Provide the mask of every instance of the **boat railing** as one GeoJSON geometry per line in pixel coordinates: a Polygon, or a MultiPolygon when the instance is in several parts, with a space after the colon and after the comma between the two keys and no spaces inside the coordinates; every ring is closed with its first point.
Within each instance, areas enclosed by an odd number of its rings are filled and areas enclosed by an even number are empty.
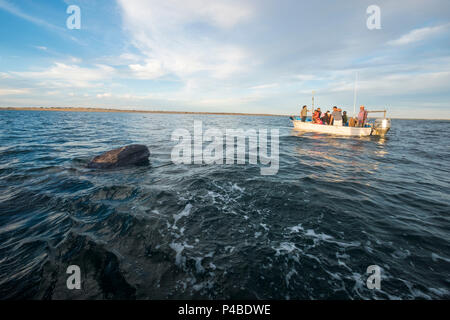
{"type": "Polygon", "coordinates": [[[384,118],[386,118],[386,116],[387,110],[376,110],[372,111],[368,110],[367,113],[384,113],[384,118]]]}

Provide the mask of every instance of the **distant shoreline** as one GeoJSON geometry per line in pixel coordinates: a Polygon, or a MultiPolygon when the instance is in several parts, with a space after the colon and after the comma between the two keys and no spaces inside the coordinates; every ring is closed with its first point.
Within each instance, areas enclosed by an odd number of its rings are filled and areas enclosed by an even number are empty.
{"type": "Polygon", "coordinates": [[[37,107],[4,107],[0,109],[1,110],[5,110],[28,111],[51,111],[74,112],[96,112],[129,113],[166,114],[181,114],[204,115],[222,115],[245,116],[270,116],[285,117],[289,117],[289,115],[269,114],[236,113],[216,112],[200,112],[178,111],[139,110],[108,109],[100,108],[62,108],[56,107],[52,108],[44,107],[41,108],[37,107]]]}
{"type": "MultiPolygon", "coordinates": [[[[83,112],[124,113],[135,113],[158,114],[179,114],[202,115],[213,115],[236,116],[266,116],[285,117],[289,117],[293,115],[269,114],[238,113],[216,112],[205,112],[183,111],[173,111],[151,110],[133,110],[98,108],[81,108],[47,107],[0,107],[0,111],[4,110],[27,111],[48,111],[71,112],[83,112]]],[[[390,118],[397,120],[417,120],[440,121],[450,121],[450,119],[434,119],[412,118],[390,118]]]]}

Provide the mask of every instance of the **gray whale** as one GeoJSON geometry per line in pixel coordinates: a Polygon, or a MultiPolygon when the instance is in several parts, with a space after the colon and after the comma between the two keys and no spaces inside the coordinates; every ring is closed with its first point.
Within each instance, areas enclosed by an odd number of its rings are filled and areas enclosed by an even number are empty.
{"type": "Polygon", "coordinates": [[[117,168],[129,166],[142,166],[150,164],[148,158],[150,154],[149,149],[144,145],[134,144],[112,150],[104,153],[92,159],[87,166],[88,168],[105,169],[117,168]]]}

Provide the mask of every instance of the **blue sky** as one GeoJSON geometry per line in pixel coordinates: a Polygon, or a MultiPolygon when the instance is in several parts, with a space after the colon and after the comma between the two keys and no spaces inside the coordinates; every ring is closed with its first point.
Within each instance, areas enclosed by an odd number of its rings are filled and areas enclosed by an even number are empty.
{"type": "Polygon", "coordinates": [[[316,104],[324,109],[338,105],[349,111],[353,111],[354,74],[358,74],[358,104],[365,104],[370,109],[388,108],[392,117],[450,119],[450,4],[448,0],[317,1],[217,0],[120,0],[114,1],[64,0],[0,0],[0,106],[97,107],[130,109],[297,114],[300,105],[311,103],[311,91],[316,90],[316,104]],[[381,30],[369,30],[366,25],[367,7],[374,4],[381,9],[381,30]],[[81,10],[81,30],[71,30],[66,27],[68,5],[78,5],[81,10]]]}

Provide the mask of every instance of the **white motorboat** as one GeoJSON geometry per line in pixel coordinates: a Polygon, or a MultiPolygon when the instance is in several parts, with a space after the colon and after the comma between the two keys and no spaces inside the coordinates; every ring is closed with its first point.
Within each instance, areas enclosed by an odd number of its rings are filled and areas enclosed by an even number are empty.
{"type": "Polygon", "coordinates": [[[347,136],[384,136],[390,129],[390,119],[385,118],[383,119],[377,119],[372,123],[367,124],[363,127],[337,126],[318,124],[314,124],[310,121],[302,122],[299,117],[291,117],[294,127],[297,130],[320,133],[347,136]]]}
{"type": "MultiPolygon", "coordinates": [[[[390,129],[392,123],[386,116],[387,110],[377,111],[366,111],[366,116],[370,113],[383,113],[384,115],[382,119],[378,118],[373,122],[367,121],[363,127],[355,126],[349,126],[348,124],[341,126],[318,124],[311,122],[311,119],[302,122],[300,117],[290,117],[296,130],[300,130],[304,131],[338,135],[347,136],[385,136],[390,129]]],[[[356,116],[357,76],[356,74],[354,94],[353,112],[356,116]]],[[[314,95],[315,91],[312,91],[312,109],[306,111],[311,111],[312,115],[314,111],[315,99],[314,95]]],[[[355,122],[358,120],[354,117],[355,122]]]]}

